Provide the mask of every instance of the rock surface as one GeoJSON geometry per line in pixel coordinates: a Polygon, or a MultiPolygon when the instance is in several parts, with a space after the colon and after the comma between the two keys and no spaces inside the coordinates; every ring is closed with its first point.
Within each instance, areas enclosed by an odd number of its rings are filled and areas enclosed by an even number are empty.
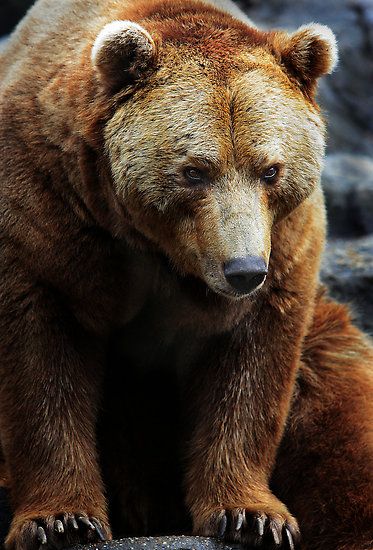
{"type": "Polygon", "coordinates": [[[1,0],[0,7],[0,35],[8,34],[23,16],[24,14],[34,1],[32,0],[1,0]]]}
{"type": "MultiPolygon", "coordinates": [[[[93,550],[97,549],[102,550],[233,550],[241,548],[238,544],[229,545],[218,540],[201,537],[179,536],[169,536],[165,537],[151,537],[127,538],[115,541],[92,545],[88,545],[84,546],[85,550],[93,550]]],[[[74,550],[78,550],[83,546],[76,546],[74,550]]]]}
{"type": "Polygon", "coordinates": [[[329,237],[358,237],[373,233],[373,159],[363,155],[344,153],[336,153],[327,156],[323,176],[323,185],[326,199],[329,222],[329,237]]]}
{"type": "Polygon", "coordinates": [[[373,234],[364,238],[347,240],[334,240],[328,243],[324,256],[322,271],[322,280],[328,286],[331,295],[340,301],[349,304],[358,324],[373,337],[373,234]]]}

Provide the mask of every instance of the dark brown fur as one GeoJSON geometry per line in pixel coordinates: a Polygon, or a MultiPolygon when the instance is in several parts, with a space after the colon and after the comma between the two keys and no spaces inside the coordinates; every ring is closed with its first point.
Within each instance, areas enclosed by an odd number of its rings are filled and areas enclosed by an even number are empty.
{"type": "MultiPolygon", "coordinates": [[[[54,519],[75,515],[98,519],[107,537],[112,537],[106,498],[110,501],[114,534],[144,534],[193,529],[196,534],[217,535],[224,512],[229,516],[227,537],[250,545],[258,540],[250,519],[265,513],[279,536],[286,536],[285,527],[297,537],[299,521],[306,550],[368,550],[373,544],[372,347],[352,324],[345,310],[319,294],[318,270],[325,234],[323,201],[318,182],[323,148],[323,127],[313,95],[316,79],[331,65],[324,41],[307,37],[308,51],[315,55],[310,73],[302,56],[290,57],[303,40],[278,33],[262,33],[198,2],[160,2],[151,0],[123,5],[115,0],[75,2],[74,10],[44,0],[37,5],[11,40],[1,61],[0,200],[0,319],[1,345],[0,431],[14,514],[6,548],[30,550],[37,546],[36,525],[43,525],[53,548],[96,539],[94,531],[67,527],[64,537],[54,532],[54,519]],[[94,41],[104,25],[116,19],[130,19],[144,26],[157,43],[153,71],[143,82],[119,73],[121,88],[113,94],[89,59],[94,41]],[[218,268],[249,241],[269,262],[269,274],[263,288],[241,300],[225,296],[218,268]],[[202,160],[194,154],[193,163],[204,162],[214,185],[197,191],[188,188],[175,164],[194,147],[210,156],[202,160]],[[273,162],[279,163],[281,178],[271,187],[261,185],[260,175],[273,162]],[[248,520],[237,533],[230,522],[241,510],[248,520]],[[276,152],[275,136],[286,136],[286,147],[276,152]]],[[[269,544],[269,528],[262,543],[269,544]]]]}

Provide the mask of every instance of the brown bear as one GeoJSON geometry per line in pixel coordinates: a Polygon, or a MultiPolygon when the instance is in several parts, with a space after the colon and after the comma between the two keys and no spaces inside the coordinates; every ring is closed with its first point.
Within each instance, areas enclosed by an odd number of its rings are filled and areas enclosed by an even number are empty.
{"type": "Polygon", "coordinates": [[[57,549],[78,542],[94,542],[125,534],[150,534],[190,531],[258,547],[318,550],[367,550],[373,548],[373,347],[352,323],[346,309],[327,298],[319,284],[319,265],[325,239],[325,211],[320,183],[324,146],[324,124],[315,97],[317,79],[333,69],[337,56],[334,36],[328,28],[312,23],[293,32],[262,31],[215,6],[195,0],[38,0],[11,38],[1,58],[0,75],[0,271],[0,428],[4,482],[10,489],[13,518],[6,542],[7,550],[57,549]]]}

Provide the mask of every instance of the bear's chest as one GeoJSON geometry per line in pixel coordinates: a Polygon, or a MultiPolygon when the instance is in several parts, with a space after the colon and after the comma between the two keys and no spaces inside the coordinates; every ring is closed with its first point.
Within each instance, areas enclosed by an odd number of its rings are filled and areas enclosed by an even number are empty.
{"type": "Polygon", "coordinates": [[[110,349],[115,350],[115,356],[121,363],[145,373],[161,369],[171,369],[181,379],[198,360],[203,349],[210,339],[217,337],[234,326],[247,311],[248,305],[227,301],[209,291],[204,283],[195,278],[181,276],[175,272],[164,258],[137,254],[132,261],[127,262],[127,282],[125,290],[121,296],[118,327],[110,342],[110,349]]]}
{"type": "Polygon", "coordinates": [[[138,373],[142,372],[146,375],[151,372],[171,369],[177,376],[183,378],[201,347],[202,341],[194,331],[187,330],[179,325],[179,320],[175,306],[171,301],[150,299],[146,302],[141,310],[131,321],[124,324],[113,337],[114,341],[113,349],[117,358],[130,369],[135,369],[138,373]]]}

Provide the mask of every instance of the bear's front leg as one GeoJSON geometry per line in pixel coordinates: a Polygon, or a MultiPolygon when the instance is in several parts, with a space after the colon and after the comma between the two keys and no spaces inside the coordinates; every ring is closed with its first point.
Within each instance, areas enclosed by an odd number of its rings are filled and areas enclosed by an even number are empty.
{"type": "Polygon", "coordinates": [[[102,353],[96,339],[82,328],[65,306],[66,301],[53,290],[44,288],[42,284],[28,285],[20,278],[18,288],[1,288],[1,335],[0,418],[1,440],[10,477],[11,499],[14,515],[6,543],[7,550],[30,550],[42,548],[61,548],[76,543],[94,542],[111,538],[105,499],[96,455],[95,426],[100,379],[100,366],[102,353]]]}
{"type": "Polygon", "coordinates": [[[301,342],[303,335],[303,314],[299,307],[289,308],[286,315],[268,303],[263,303],[230,334],[219,338],[206,351],[194,373],[195,381],[196,422],[189,452],[189,466],[187,472],[187,502],[191,511],[196,534],[222,537],[248,545],[294,549],[300,540],[297,522],[283,503],[272,494],[269,488],[269,480],[288,413],[300,357],[301,342]]]}

